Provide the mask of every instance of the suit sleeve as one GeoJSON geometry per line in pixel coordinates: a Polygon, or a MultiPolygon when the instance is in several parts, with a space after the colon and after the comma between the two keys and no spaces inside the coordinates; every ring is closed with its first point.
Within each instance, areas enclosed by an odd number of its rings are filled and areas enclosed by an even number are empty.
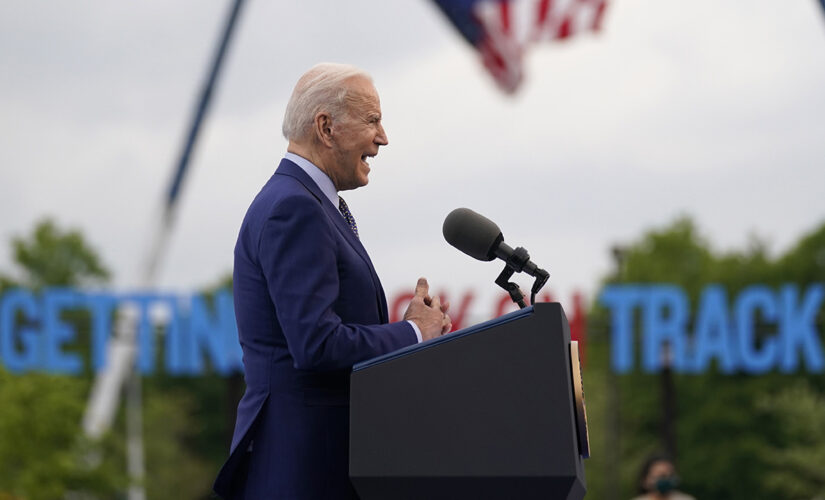
{"type": "Polygon", "coordinates": [[[339,295],[339,283],[334,230],[323,220],[327,217],[322,206],[313,197],[293,196],[277,205],[264,225],[259,246],[259,255],[269,292],[296,368],[306,370],[334,370],[351,368],[355,363],[416,343],[417,339],[412,327],[405,321],[382,325],[345,324],[332,308],[339,295]]]}

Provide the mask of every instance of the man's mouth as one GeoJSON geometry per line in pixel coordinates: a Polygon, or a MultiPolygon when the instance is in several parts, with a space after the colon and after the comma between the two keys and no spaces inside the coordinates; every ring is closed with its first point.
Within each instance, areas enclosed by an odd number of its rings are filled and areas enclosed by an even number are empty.
{"type": "Polygon", "coordinates": [[[369,166],[368,159],[377,156],[374,154],[365,154],[361,156],[361,161],[368,166],[369,166]]]}

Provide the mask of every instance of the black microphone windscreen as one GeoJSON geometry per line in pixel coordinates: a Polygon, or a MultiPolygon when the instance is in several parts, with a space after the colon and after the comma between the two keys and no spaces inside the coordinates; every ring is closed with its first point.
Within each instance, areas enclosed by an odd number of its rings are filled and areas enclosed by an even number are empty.
{"type": "Polygon", "coordinates": [[[495,259],[495,249],[504,240],[500,229],[495,223],[483,216],[467,208],[456,208],[446,218],[443,225],[443,234],[447,242],[464,253],[479,260],[488,261],[495,259]]]}

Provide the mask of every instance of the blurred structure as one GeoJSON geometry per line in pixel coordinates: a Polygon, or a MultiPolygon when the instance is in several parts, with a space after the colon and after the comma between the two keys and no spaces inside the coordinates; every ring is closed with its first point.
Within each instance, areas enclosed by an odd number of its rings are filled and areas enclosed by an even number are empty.
{"type": "MultiPolygon", "coordinates": [[[[84,431],[92,438],[99,438],[112,424],[121,388],[126,386],[128,439],[127,444],[127,465],[132,482],[129,491],[129,500],[144,500],[145,492],[142,482],[145,475],[143,439],[141,376],[134,367],[137,326],[136,315],[130,310],[120,311],[116,329],[108,349],[108,366],[98,374],[91,392],[83,424],[84,431]]],[[[213,92],[230,41],[233,33],[243,0],[234,0],[229,13],[205,83],[202,88],[180,156],[176,164],[163,206],[157,230],[150,242],[140,284],[140,289],[150,289],[155,285],[158,269],[164,257],[169,236],[175,221],[177,202],[202,124],[210,105],[213,92]]]]}

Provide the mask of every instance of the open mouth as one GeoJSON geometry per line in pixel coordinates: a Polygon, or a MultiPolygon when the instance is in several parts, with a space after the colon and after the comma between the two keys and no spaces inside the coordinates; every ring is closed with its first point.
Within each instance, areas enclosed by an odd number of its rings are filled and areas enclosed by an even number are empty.
{"type": "Polygon", "coordinates": [[[361,160],[365,165],[369,166],[368,159],[371,158],[375,157],[375,155],[373,154],[365,154],[361,156],[361,160]]]}

